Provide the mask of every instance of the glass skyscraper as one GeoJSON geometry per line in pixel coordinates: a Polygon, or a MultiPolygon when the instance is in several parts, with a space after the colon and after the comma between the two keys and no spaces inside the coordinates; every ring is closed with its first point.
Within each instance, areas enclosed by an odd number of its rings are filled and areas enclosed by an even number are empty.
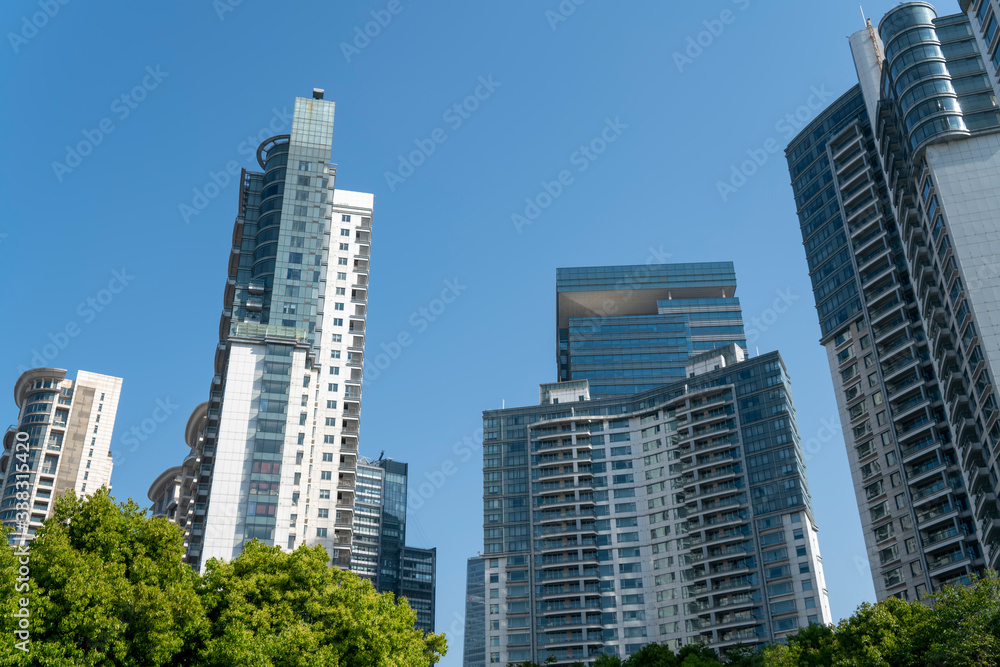
{"type": "MultiPolygon", "coordinates": [[[[605,652],[625,657],[655,641],[676,648],[695,641],[719,649],[776,640],[808,624],[830,622],[829,606],[787,372],[777,352],[748,360],[731,263],[561,270],[557,331],[562,382],[540,386],[538,406],[484,411],[484,610],[486,663],[556,660],[556,664],[589,663],[605,652]],[[591,379],[576,375],[595,339],[605,351],[587,370],[603,365],[614,374],[594,377],[603,396],[591,396],[591,379]],[[671,378],[643,392],[629,393],[639,376],[643,383],[671,378]],[[630,360],[633,346],[642,354],[683,356],[630,360]],[[635,328],[634,317],[647,319],[635,328]]],[[[479,573],[470,560],[468,600],[472,600],[479,573]]],[[[466,618],[467,630],[479,628],[479,619],[466,618]]]]}
{"type": "Polygon", "coordinates": [[[732,262],[692,264],[655,264],[632,266],[565,268],[557,270],[558,369],[560,381],[587,379],[593,396],[635,393],[683,378],[685,364],[692,355],[734,343],[747,349],[739,300],[735,297],[736,277],[732,262]]]}
{"type": "Polygon", "coordinates": [[[417,627],[426,632],[433,632],[435,609],[436,550],[405,547],[407,482],[408,464],[390,459],[381,458],[374,460],[362,457],[357,467],[353,544],[351,570],[357,574],[370,580],[379,592],[391,592],[397,597],[406,597],[418,616],[417,627]]]}
{"type": "Polygon", "coordinates": [[[928,2],[906,2],[891,10],[878,26],[857,32],[849,39],[860,82],[800,133],[786,151],[820,321],[821,339],[829,359],[876,591],[880,600],[890,595],[917,600],[946,584],[957,583],[1000,563],[997,493],[1000,426],[993,378],[1000,363],[1000,322],[991,316],[1000,306],[996,267],[1000,254],[1000,169],[1000,111],[997,104],[996,2],[961,2],[964,14],[939,17],[928,2]]]}
{"type": "MultiPolygon", "coordinates": [[[[463,667],[486,667],[486,640],[485,569],[486,561],[480,557],[474,557],[467,560],[465,616],[464,621],[463,667]]],[[[500,619],[495,619],[498,624],[500,619]]]]}
{"type": "Polygon", "coordinates": [[[188,509],[174,519],[185,527],[188,562],[199,568],[212,556],[228,560],[239,554],[246,540],[255,539],[290,550],[301,544],[325,546],[336,566],[350,567],[372,221],[373,195],[335,188],[336,167],[331,163],[334,104],[316,89],[312,98],[296,98],[290,134],[270,137],[256,151],[261,172],[242,172],[213,375],[202,433],[187,439],[193,446],[176,492],[179,505],[188,509]]]}

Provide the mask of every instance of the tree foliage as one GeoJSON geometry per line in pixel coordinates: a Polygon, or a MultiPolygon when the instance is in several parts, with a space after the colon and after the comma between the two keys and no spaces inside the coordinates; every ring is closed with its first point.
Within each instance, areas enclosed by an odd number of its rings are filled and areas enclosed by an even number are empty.
{"type": "Polygon", "coordinates": [[[932,597],[927,604],[890,598],[877,604],[865,603],[851,616],[834,627],[810,626],[789,637],[787,644],[768,647],[763,653],[764,665],[779,667],[994,667],[1000,664],[1000,581],[994,572],[968,586],[949,587],[932,597]]]}
{"type": "Polygon", "coordinates": [[[425,634],[415,629],[416,615],[404,600],[397,602],[391,594],[378,594],[367,580],[328,566],[329,557],[321,547],[301,548],[292,554],[254,542],[233,562],[210,561],[201,577],[183,562],[183,536],[178,527],[162,519],[149,519],[133,501],[117,505],[104,489],[82,501],[70,493],[56,501],[53,516],[41,527],[26,556],[4,543],[0,546],[0,655],[1,665],[37,665],[67,667],[211,666],[294,667],[302,665],[349,667],[428,665],[438,661],[447,649],[444,635],[425,634]],[[21,602],[27,601],[29,644],[18,646],[21,602]],[[23,565],[29,574],[21,585],[17,581],[23,565]]]}

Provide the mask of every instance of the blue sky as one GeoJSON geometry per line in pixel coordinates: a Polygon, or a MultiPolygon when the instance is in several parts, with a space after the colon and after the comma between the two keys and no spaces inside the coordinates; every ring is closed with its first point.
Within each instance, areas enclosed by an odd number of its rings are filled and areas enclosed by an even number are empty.
{"type": "MultiPolygon", "coordinates": [[[[464,610],[464,560],[482,548],[481,458],[461,443],[478,433],[482,410],[537,402],[537,383],[555,380],[555,267],[733,260],[750,337],[761,351],[780,349],[792,376],[800,431],[812,450],[808,470],[833,611],[838,619],[874,596],[842,436],[826,426],[837,416],[782,150],[796,128],[857,81],[845,36],[863,27],[857,3],[733,0],[687,3],[548,0],[477,3],[394,0],[268,4],[253,0],[146,3],[11,0],[2,6],[3,145],[0,262],[4,277],[3,382],[7,387],[48,343],[46,364],[123,376],[124,384],[115,437],[114,493],[142,501],[155,475],[184,458],[184,421],[209,390],[237,192],[226,165],[255,166],[249,145],[286,128],[294,99],[320,86],[337,105],[334,144],[338,188],[376,193],[368,347],[369,362],[384,349],[390,362],[365,387],[361,449],[409,462],[411,489],[430,490],[410,515],[408,542],[438,549],[438,629],[447,631],[464,610]],[[162,404],[176,407],[137,447],[122,438],[162,404]],[[759,166],[745,182],[731,179],[733,167],[755,157],[759,166]],[[117,273],[125,289],[103,293],[117,273]],[[776,299],[787,312],[771,317],[776,299]],[[444,290],[453,302],[437,304],[444,290]]],[[[454,636],[445,667],[461,664],[461,638],[454,636]]],[[[864,6],[876,22],[893,3],[883,0],[864,6]]],[[[944,2],[941,13],[958,12],[957,2],[944,2]]]]}

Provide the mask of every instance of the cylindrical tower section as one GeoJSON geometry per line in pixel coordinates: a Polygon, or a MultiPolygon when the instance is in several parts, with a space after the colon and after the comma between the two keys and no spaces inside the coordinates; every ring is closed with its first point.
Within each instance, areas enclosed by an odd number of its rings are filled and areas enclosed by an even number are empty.
{"type": "Polygon", "coordinates": [[[947,136],[965,136],[969,135],[934,24],[937,15],[932,5],[924,2],[909,2],[899,6],[888,13],[879,25],[879,32],[885,46],[886,66],[883,70],[883,93],[895,99],[902,128],[906,135],[908,148],[914,153],[932,140],[947,136]]]}
{"type": "MultiPolygon", "coordinates": [[[[257,149],[257,160],[264,170],[263,189],[261,193],[257,231],[253,256],[252,276],[255,283],[263,284],[268,293],[272,287],[281,217],[289,143],[289,135],[279,135],[265,140],[257,149]]],[[[264,296],[264,310],[268,309],[270,298],[269,293],[264,296]]]]}

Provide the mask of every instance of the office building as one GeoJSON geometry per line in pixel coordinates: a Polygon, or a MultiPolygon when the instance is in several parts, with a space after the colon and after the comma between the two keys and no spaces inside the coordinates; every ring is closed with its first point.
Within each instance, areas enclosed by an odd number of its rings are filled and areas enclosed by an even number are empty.
{"type": "MultiPolygon", "coordinates": [[[[830,623],[829,605],[787,371],[777,352],[747,360],[734,271],[730,263],[560,270],[557,309],[560,383],[541,385],[538,406],[484,411],[484,567],[486,663],[556,660],[556,664],[589,663],[605,652],[625,658],[652,641],[676,648],[695,641],[719,649],[775,641],[811,623],[830,623]],[[600,396],[591,396],[591,381],[598,383],[600,396]],[[634,393],[639,383],[655,386],[634,393]]],[[[472,591],[479,572],[470,565],[467,586],[472,591]]]]}
{"type": "Polygon", "coordinates": [[[400,596],[406,598],[409,605],[417,614],[416,627],[425,632],[434,632],[435,624],[436,548],[423,549],[408,546],[403,548],[400,587],[400,596]]]}
{"type": "Polygon", "coordinates": [[[736,276],[732,262],[691,264],[655,264],[632,266],[568,268],[557,269],[558,377],[560,381],[588,379],[593,397],[640,392],[683,378],[686,362],[692,355],[734,343],[747,350],[739,301],[735,296],[736,276]]]}
{"type": "Polygon", "coordinates": [[[821,343],[827,351],[873,578],[879,600],[892,595],[914,601],[947,584],[959,583],[1000,563],[1000,531],[997,502],[999,423],[994,382],[1000,357],[1000,320],[993,322],[992,312],[999,309],[997,259],[1000,255],[1000,170],[1000,111],[997,106],[996,2],[961,2],[964,13],[939,17],[928,2],[905,2],[888,13],[876,29],[870,25],[849,38],[859,83],[805,128],[788,146],[787,157],[820,323],[821,343]]]}
{"type": "Polygon", "coordinates": [[[122,383],[120,378],[79,370],[75,381],[67,378],[67,370],[52,368],[36,368],[22,373],[14,385],[14,400],[19,412],[17,423],[5,432],[0,460],[0,522],[15,531],[9,538],[18,542],[33,537],[41,522],[50,516],[56,499],[71,489],[78,496],[90,494],[104,486],[109,488],[113,464],[110,449],[122,383]]]}
{"type": "Polygon", "coordinates": [[[317,89],[311,98],[296,98],[290,134],[267,138],[256,151],[261,172],[244,171],[241,176],[215,364],[203,429],[192,452],[196,456],[180,481],[181,493],[190,493],[187,513],[175,519],[185,527],[188,562],[200,569],[209,558],[233,559],[250,538],[291,550],[301,544],[325,546],[334,565],[350,567],[372,219],[373,195],[335,188],[336,168],[331,161],[334,104],[317,89]]]}
{"type": "MultiPolygon", "coordinates": [[[[486,667],[486,620],[485,591],[485,569],[486,561],[480,557],[468,558],[467,564],[466,583],[466,594],[463,642],[463,667],[486,667]]],[[[499,627],[499,617],[494,619],[499,627]]]]}
{"type": "Polygon", "coordinates": [[[370,580],[379,592],[392,592],[396,597],[406,597],[410,605],[417,613],[417,627],[426,632],[434,632],[436,549],[422,549],[405,546],[406,526],[407,477],[408,464],[383,457],[375,460],[362,457],[358,463],[355,490],[354,538],[351,566],[353,572],[370,580]]]}
{"type": "Polygon", "coordinates": [[[354,550],[352,557],[351,570],[372,581],[377,590],[400,596],[406,521],[407,464],[389,459],[370,460],[362,457],[357,468],[354,525],[354,550]]]}

